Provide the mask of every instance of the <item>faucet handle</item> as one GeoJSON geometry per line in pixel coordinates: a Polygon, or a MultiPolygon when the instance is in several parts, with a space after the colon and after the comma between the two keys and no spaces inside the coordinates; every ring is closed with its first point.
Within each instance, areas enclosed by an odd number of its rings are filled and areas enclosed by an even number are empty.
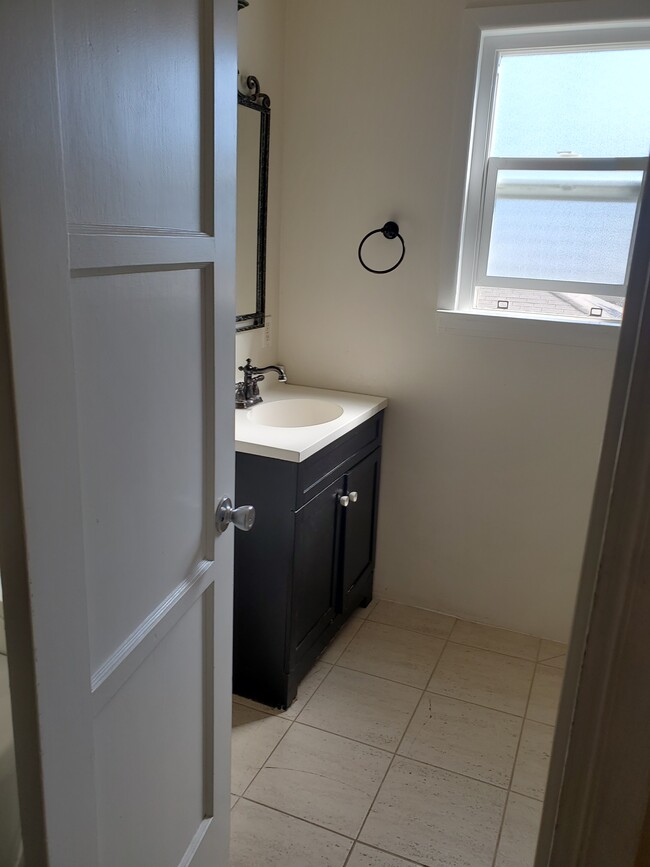
{"type": "Polygon", "coordinates": [[[243,381],[235,383],[235,404],[236,408],[244,408],[246,405],[246,393],[245,384],[243,381]]]}

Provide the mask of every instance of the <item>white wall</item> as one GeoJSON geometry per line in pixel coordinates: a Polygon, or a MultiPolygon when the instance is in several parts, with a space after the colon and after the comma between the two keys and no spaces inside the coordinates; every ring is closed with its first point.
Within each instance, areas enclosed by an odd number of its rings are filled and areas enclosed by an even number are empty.
{"type": "MultiPolygon", "coordinates": [[[[276,362],[278,355],[277,329],[278,315],[280,241],[280,218],[284,122],[283,109],[286,0],[253,0],[248,8],[241,10],[238,15],[239,29],[238,34],[239,70],[241,76],[254,75],[259,79],[262,91],[268,94],[271,100],[271,115],[266,285],[266,311],[270,319],[270,344],[265,343],[264,328],[238,334],[236,341],[236,365],[242,364],[249,355],[258,366],[276,362]]],[[[256,255],[255,247],[251,245],[251,257],[256,255]]],[[[236,370],[235,379],[241,379],[241,374],[236,370]]]]}
{"type": "Polygon", "coordinates": [[[435,310],[450,138],[456,48],[463,8],[459,0],[326,0],[288,0],[287,9],[279,353],[292,382],[387,395],[391,400],[386,419],[376,583],[379,595],[559,640],[568,638],[614,360],[612,351],[466,336],[438,330],[435,310]],[[407,242],[407,259],[392,276],[373,276],[362,270],[356,259],[357,244],[366,231],[397,218],[407,242]]]}

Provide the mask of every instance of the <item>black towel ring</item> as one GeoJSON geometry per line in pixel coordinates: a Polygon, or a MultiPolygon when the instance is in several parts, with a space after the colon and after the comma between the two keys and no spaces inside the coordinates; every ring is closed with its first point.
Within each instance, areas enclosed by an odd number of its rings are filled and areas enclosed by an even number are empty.
{"type": "Polygon", "coordinates": [[[388,221],[382,228],[374,230],[365,235],[360,244],[358,250],[358,258],[363,267],[369,272],[377,274],[385,274],[394,271],[401,263],[405,256],[405,243],[403,238],[399,231],[399,227],[397,223],[393,221],[388,221]],[[390,239],[399,238],[402,245],[402,251],[399,259],[396,264],[389,268],[384,270],[377,270],[367,266],[362,257],[362,248],[366,240],[377,233],[382,233],[386,239],[390,239]]]}

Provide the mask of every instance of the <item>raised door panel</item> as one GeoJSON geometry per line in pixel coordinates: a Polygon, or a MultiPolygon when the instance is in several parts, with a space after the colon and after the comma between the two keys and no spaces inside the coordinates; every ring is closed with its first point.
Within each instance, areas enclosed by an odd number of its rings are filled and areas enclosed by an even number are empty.
{"type": "Polygon", "coordinates": [[[99,862],[104,867],[178,867],[210,810],[205,797],[212,771],[211,751],[206,739],[210,729],[205,723],[210,714],[212,691],[205,664],[204,647],[205,641],[204,616],[213,596],[208,593],[181,618],[121,689],[100,711],[94,721],[99,862]]]}
{"type": "Polygon", "coordinates": [[[72,315],[76,375],[85,561],[92,666],[95,674],[153,616],[172,601],[209,558],[209,533],[211,484],[206,484],[204,466],[209,462],[210,401],[203,399],[209,375],[203,337],[210,308],[205,296],[203,271],[199,268],[161,272],[78,277],[72,284],[72,315]]]}
{"type": "Polygon", "coordinates": [[[314,642],[335,616],[335,612],[340,530],[340,512],[339,497],[342,492],[342,477],[296,512],[295,543],[292,602],[292,651],[298,659],[314,642]]]}
{"type": "Polygon", "coordinates": [[[212,90],[211,47],[206,37],[212,25],[211,4],[200,0],[138,0],[112,0],[106,3],[92,3],[87,0],[59,0],[55,5],[59,85],[68,217],[70,224],[109,227],[152,227],[211,233],[212,152],[210,118],[201,108],[210,105],[212,90]]]}
{"type": "Polygon", "coordinates": [[[380,461],[381,450],[377,449],[350,471],[346,479],[346,491],[357,495],[356,502],[351,502],[345,510],[344,525],[343,578],[342,580],[343,610],[348,611],[347,601],[357,584],[373,570],[374,564],[380,461]]]}

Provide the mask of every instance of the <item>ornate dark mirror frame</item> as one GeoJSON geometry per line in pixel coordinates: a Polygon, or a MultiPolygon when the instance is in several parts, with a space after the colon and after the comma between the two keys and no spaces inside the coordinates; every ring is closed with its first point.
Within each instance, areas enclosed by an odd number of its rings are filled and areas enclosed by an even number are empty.
{"type": "Polygon", "coordinates": [[[260,114],[259,177],[258,192],[257,235],[256,251],[257,255],[256,278],[256,311],[236,316],[236,331],[240,332],[263,327],[265,318],[266,251],[268,191],[270,116],[270,99],[268,95],[260,92],[260,85],[256,76],[250,75],[246,78],[247,94],[238,91],[238,104],[256,111],[260,114]]]}

